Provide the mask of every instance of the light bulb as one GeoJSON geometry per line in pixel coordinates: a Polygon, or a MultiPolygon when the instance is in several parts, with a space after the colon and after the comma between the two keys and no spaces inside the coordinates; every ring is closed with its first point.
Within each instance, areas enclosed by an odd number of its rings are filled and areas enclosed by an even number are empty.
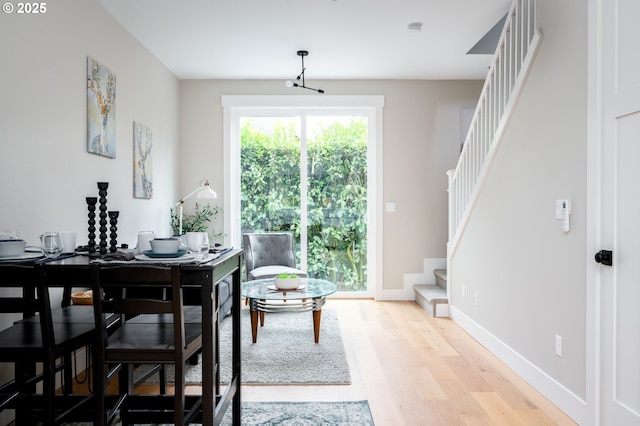
{"type": "Polygon", "coordinates": [[[285,83],[286,87],[293,87],[294,85],[294,84],[291,80],[287,80],[285,83]]]}

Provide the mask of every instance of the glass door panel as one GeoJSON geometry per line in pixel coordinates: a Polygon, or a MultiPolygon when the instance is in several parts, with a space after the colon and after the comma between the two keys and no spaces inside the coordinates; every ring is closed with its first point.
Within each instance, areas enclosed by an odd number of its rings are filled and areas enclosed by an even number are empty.
{"type": "Polygon", "coordinates": [[[366,221],[367,205],[367,119],[363,117],[317,117],[309,116],[307,120],[307,144],[306,148],[307,166],[307,220],[308,262],[307,269],[309,276],[329,280],[335,283],[340,291],[365,291],[367,280],[367,225],[366,221]]]}
{"type": "Polygon", "coordinates": [[[297,260],[300,268],[307,271],[309,277],[327,279],[337,284],[339,291],[367,291],[367,160],[368,126],[367,117],[349,116],[309,116],[301,114],[295,117],[244,117],[240,119],[241,169],[241,232],[291,232],[295,235],[297,260]]]}
{"type": "Polygon", "coordinates": [[[300,119],[296,117],[243,117],[240,122],[241,144],[241,233],[258,232],[274,232],[281,231],[294,232],[298,247],[300,232],[300,119]]]}

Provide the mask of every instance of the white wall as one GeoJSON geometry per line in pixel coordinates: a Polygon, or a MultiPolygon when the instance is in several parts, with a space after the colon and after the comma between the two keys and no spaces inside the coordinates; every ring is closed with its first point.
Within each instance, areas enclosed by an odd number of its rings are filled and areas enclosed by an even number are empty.
{"type": "Polygon", "coordinates": [[[523,92],[465,234],[452,263],[454,319],[463,323],[477,336],[483,336],[483,343],[502,352],[503,359],[568,413],[579,420],[584,413],[586,349],[586,186],[587,4],[579,0],[538,1],[538,18],[543,39],[523,92]],[[571,233],[562,233],[561,222],[555,219],[555,199],[572,200],[571,233]],[[562,358],[554,354],[556,334],[563,338],[564,348],[562,358]],[[462,298],[462,286],[466,286],[467,298],[462,298]],[[478,292],[478,306],[474,306],[474,295],[478,292]]]}
{"type": "Polygon", "coordinates": [[[137,230],[150,229],[169,234],[169,210],[177,198],[177,116],[178,80],[94,1],[69,0],[48,4],[47,12],[39,16],[0,15],[1,58],[0,99],[0,143],[2,163],[0,170],[0,229],[20,229],[29,244],[37,244],[40,233],[53,230],[69,230],[78,232],[78,244],[87,243],[87,212],[85,196],[97,196],[96,181],[109,181],[108,209],[121,211],[118,226],[118,242],[135,243],[137,230]],[[117,92],[116,97],[117,155],[115,160],[87,153],[87,56],[92,57],[116,74],[117,92]],[[153,159],[154,195],[152,200],[134,199],[132,189],[133,137],[133,121],[140,121],[153,131],[153,159]]]}
{"type": "MultiPolygon", "coordinates": [[[[399,81],[395,80],[367,81],[318,81],[312,82],[330,95],[383,95],[385,100],[383,130],[383,202],[396,202],[396,212],[383,214],[384,273],[382,286],[386,289],[400,289],[404,284],[403,275],[407,273],[423,273],[424,258],[446,258],[447,220],[447,170],[455,166],[460,148],[460,109],[464,106],[475,106],[482,86],[482,81],[399,81]]],[[[180,84],[180,107],[181,191],[189,191],[202,178],[209,178],[219,197],[218,203],[224,205],[222,120],[221,95],[305,95],[301,89],[287,89],[283,81],[217,80],[182,80],[180,84]]]]}
{"type": "MultiPolygon", "coordinates": [[[[167,69],[122,28],[96,2],[83,0],[47,2],[47,13],[37,16],[0,14],[0,180],[0,229],[20,229],[29,245],[37,245],[40,233],[53,230],[69,230],[78,232],[78,244],[87,244],[87,212],[85,196],[97,196],[96,181],[109,181],[108,209],[121,211],[118,226],[118,243],[135,244],[137,230],[148,229],[169,233],[169,209],[177,199],[178,80],[167,69]],[[117,86],[116,104],[117,158],[111,159],[87,153],[87,56],[91,56],[115,73],[117,86]],[[152,200],[134,199],[132,191],[132,168],[133,158],[132,137],[134,119],[151,128],[153,135],[154,196],[152,200]]],[[[1,365],[0,376],[12,375],[10,366],[1,365]]],[[[7,412],[0,415],[0,424],[6,424],[7,412]]]]}

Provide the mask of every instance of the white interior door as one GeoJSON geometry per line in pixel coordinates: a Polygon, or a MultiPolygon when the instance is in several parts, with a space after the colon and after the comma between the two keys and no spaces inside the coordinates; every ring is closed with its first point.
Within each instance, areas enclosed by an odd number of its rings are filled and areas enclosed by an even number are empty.
{"type": "Polygon", "coordinates": [[[637,48],[640,43],[640,27],[637,22],[640,12],[640,2],[636,0],[601,0],[602,14],[602,171],[601,238],[604,249],[612,250],[612,265],[600,267],[600,364],[600,412],[599,425],[640,425],[640,310],[638,306],[640,299],[640,58],[637,48]]]}

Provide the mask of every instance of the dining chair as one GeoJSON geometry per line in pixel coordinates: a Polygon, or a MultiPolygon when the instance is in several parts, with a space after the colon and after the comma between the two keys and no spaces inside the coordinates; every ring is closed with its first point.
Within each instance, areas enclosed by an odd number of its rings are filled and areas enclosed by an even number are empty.
{"type": "Polygon", "coordinates": [[[93,395],[72,395],[68,385],[64,394],[56,394],[56,379],[57,373],[69,368],[70,353],[95,343],[94,323],[58,323],[53,321],[49,295],[43,279],[42,264],[0,264],[0,289],[0,312],[3,322],[12,324],[0,332],[0,362],[14,362],[14,378],[0,387],[1,400],[0,410],[15,409],[16,425],[40,423],[51,425],[60,424],[69,420],[87,420],[92,418],[93,395]],[[42,364],[42,373],[36,373],[36,363],[42,364]],[[41,385],[41,391],[37,390],[36,384],[41,385]]]}
{"type": "MultiPolygon", "coordinates": [[[[47,266],[43,270],[44,289],[62,288],[62,297],[59,307],[52,307],[51,311],[52,323],[57,324],[84,324],[88,327],[92,326],[95,334],[95,321],[92,301],[88,304],[74,304],[72,294],[74,288],[84,290],[90,286],[90,271],[85,268],[59,268],[47,266]]],[[[67,395],[72,392],[73,382],[86,383],[89,389],[93,389],[92,378],[89,373],[90,365],[90,357],[93,351],[92,347],[85,347],[86,370],[81,374],[77,368],[79,364],[76,358],[82,353],[75,350],[63,356],[62,382],[61,387],[62,393],[67,395]]],[[[144,375],[135,376],[135,385],[143,382],[152,375],[162,371],[162,365],[156,365],[148,369],[144,375]]],[[[105,318],[108,331],[111,332],[116,326],[119,321],[119,316],[109,313],[105,318]]],[[[161,390],[165,393],[165,384],[163,379],[161,390]]],[[[33,321],[34,317],[22,321],[33,321]]]]}
{"type": "MultiPolygon", "coordinates": [[[[91,304],[85,305],[73,304],[72,297],[73,288],[87,288],[90,284],[89,271],[83,268],[59,268],[43,267],[44,288],[50,291],[55,288],[63,289],[59,307],[51,307],[51,316],[53,324],[84,324],[95,327],[93,308],[91,304]]],[[[79,364],[73,359],[79,355],[78,350],[64,355],[64,362],[62,388],[63,393],[68,394],[72,391],[73,382],[81,380],[78,375],[80,371],[76,371],[74,376],[74,368],[79,364]]],[[[90,362],[89,357],[92,349],[88,345],[85,349],[87,362],[86,366],[88,371],[90,362]]],[[[111,328],[118,319],[114,316],[109,316],[107,325],[111,328]]],[[[85,372],[81,381],[90,381],[89,375],[85,372]]],[[[33,321],[35,318],[29,318],[24,321],[33,321]]]]}
{"type": "Polygon", "coordinates": [[[96,393],[96,424],[108,424],[119,414],[123,425],[134,423],[171,423],[182,426],[196,418],[202,403],[202,398],[185,398],[185,361],[202,347],[202,324],[185,322],[180,270],[178,265],[165,266],[147,265],[105,265],[96,264],[91,266],[91,281],[94,297],[94,313],[98,338],[95,354],[94,370],[96,393]],[[135,395],[131,378],[132,367],[140,364],[173,364],[175,373],[175,395],[135,395]],[[108,402],[107,388],[108,380],[116,375],[119,381],[119,394],[116,402],[108,402]],[[109,334],[103,317],[110,313],[118,315],[120,319],[115,330],[109,334]],[[159,297],[145,296],[145,289],[166,288],[169,297],[159,297]],[[166,321],[146,322],[135,319],[141,315],[158,315],[167,317],[166,321]]]}

